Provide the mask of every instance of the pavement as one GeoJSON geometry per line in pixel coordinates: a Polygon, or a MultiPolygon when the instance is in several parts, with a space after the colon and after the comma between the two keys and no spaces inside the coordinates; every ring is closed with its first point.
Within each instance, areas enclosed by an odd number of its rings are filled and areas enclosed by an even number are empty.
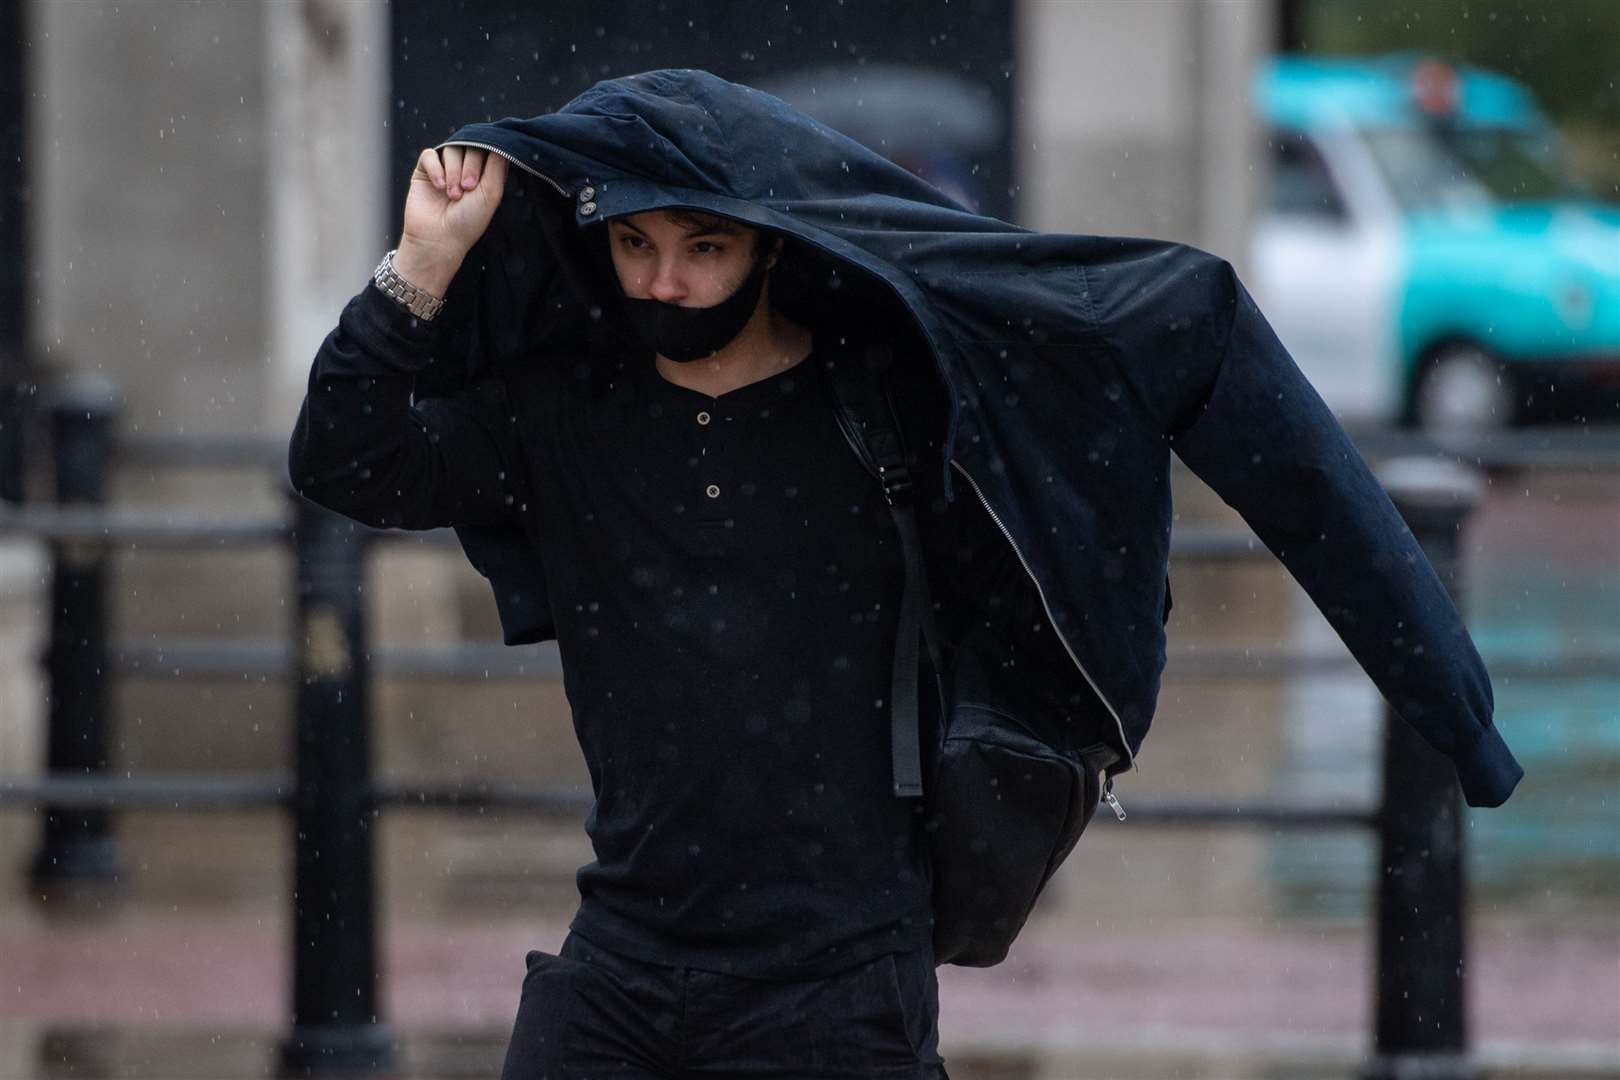
{"type": "MultiPolygon", "coordinates": [[[[1364,927],[1332,926],[1255,930],[1191,925],[1130,937],[1086,941],[1033,923],[1006,963],[991,969],[940,968],[942,1050],[956,1077],[1225,1076],[1345,1076],[1369,1045],[1372,942],[1364,927]]],[[[171,1074],[262,1075],[290,1021],[287,927],[283,913],[269,907],[212,915],[181,911],[11,921],[0,933],[0,1080],[62,1075],[157,1076],[141,1064],[141,1053],[157,1054],[171,1074]]],[[[1478,1059],[1495,1077],[1620,1077],[1620,932],[1600,926],[1529,929],[1511,924],[1475,930],[1468,1013],[1478,1059]]],[[[517,920],[473,925],[395,921],[381,931],[382,1014],[411,1049],[405,1059],[432,1076],[497,1070],[529,948],[556,949],[567,929],[562,921],[517,920]]]]}

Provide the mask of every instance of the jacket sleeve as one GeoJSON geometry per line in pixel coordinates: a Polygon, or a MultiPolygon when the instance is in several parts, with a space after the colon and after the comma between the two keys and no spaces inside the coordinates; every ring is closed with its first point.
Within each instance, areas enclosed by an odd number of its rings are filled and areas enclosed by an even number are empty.
{"type": "Polygon", "coordinates": [[[1185,463],[1238,512],[1307,592],[1398,716],[1454,763],[1465,799],[1472,806],[1498,806],[1507,799],[1524,772],[1492,723],[1494,703],[1489,677],[1460,615],[1420,545],[1329,409],[1293,361],[1228,263],[1191,247],[1165,244],[1134,251],[1131,266],[1088,278],[1098,326],[1135,396],[1185,463]]]}
{"type": "Polygon", "coordinates": [[[515,523],[520,500],[511,473],[516,447],[494,375],[462,386],[453,393],[412,401],[418,380],[455,361],[455,339],[448,321],[424,322],[370,284],[346,304],[338,323],[322,343],[312,365],[305,398],[289,443],[288,472],[295,490],[316,503],[371,526],[422,530],[451,525],[495,525],[515,523]]]}

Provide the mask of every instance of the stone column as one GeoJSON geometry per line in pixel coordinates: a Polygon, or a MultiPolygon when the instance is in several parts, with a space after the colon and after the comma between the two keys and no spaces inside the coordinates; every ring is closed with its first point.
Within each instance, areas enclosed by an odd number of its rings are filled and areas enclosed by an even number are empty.
{"type": "Polygon", "coordinates": [[[268,104],[265,149],[269,211],[264,253],[268,264],[266,429],[272,432],[290,432],[302,398],[311,360],[347,299],[362,287],[377,260],[397,238],[399,208],[384,207],[388,158],[389,24],[387,5],[379,0],[302,0],[264,4],[268,104]]]}
{"type": "Polygon", "coordinates": [[[1198,46],[1197,84],[1187,86],[1191,141],[1197,144],[1197,205],[1199,211],[1192,242],[1231,261],[1242,277],[1247,269],[1250,228],[1269,165],[1259,135],[1249,89],[1253,74],[1276,34],[1274,5],[1242,0],[1199,0],[1188,8],[1198,46]]]}
{"type": "Polygon", "coordinates": [[[1149,236],[1191,243],[1229,259],[1243,273],[1249,222],[1264,169],[1255,136],[1248,81],[1269,40],[1274,16],[1270,5],[1244,0],[1087,0],[1021,0],[1017,7],[1016,174],[1020,222],[1047,231],[1149,236]]]}

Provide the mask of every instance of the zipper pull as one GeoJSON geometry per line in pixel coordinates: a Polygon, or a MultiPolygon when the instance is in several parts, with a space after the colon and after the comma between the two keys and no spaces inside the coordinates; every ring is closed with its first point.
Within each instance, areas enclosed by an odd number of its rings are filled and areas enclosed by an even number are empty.
{"type": "Polygon", "coordinates": [[[1113,811],[1119,821],[1125,821],[1127,815],[1121,804],[1113,792],[1113,779],[1110,775],[1105,781],[1103,799],[1113,811]]]}

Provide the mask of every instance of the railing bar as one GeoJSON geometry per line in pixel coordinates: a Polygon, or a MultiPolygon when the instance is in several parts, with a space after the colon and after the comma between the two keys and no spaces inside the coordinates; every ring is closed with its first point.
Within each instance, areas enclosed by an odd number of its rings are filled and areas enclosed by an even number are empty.
{"type": "MultiPolygon", "coordinates": [[[[172,638],[155,641],[113,643],[109,650],[112,670],[121,676],[159,678],[251,675],[284,676],[290,672],[292,660],[289,644],[280,640],[217,642],[206,639],[172,638]]],[[[491,642],[441,645],[386,645],[371,652],[375,674],[390,678],[449,678],[471,681],[488,679],[561,678],[561,660],[554,643],[516,647],[491,642]]],[[[1274,647],[1194,646],[1170,650],[1165,677],[1172,679],[1248,679],[1359,672],[1359,667],[1346,651],[1302,653],[1274,647]]],[[[1620,678],[1620,649],[1577,650],[1544,659],[1484,654],[1494,678],[1620,678]]]]}
{"type": "MultiPolygon", "coordinates": [[[[152,774],[117,778],[64,776],[0,778],[0,806],[48,803],[59,807],[190,810],[208,807],[286,807],[295,787],[291,775],[274,773],[237,778],[212,778],[192,775],[152,774]]],[[[1183,827],[1221,827],[1226,825],[1308,827],[1371,827],[1377,823],[1377,806],[1326,804],[1286,800],[1264,799],[1239,801],[1203,800],[1134,801],[1128,819],[1141,824],[1183,827]]],[[[569,817],[584,815],[591,807],[592,797],[585,792],[481,783],[472,789],[393,782],[373,784],[371,802],[380,806],[457,811],[511,810],[569,817]]],[[[1099,820],[1113,820],[1104,813],[1099,820]]]]}
{"type": "MultiPolygon", "coordinates": [[[[0,506],[0,534],[22,534],[49,541],[113,544],[116,555],[122,547],[139,545],[194,548],[209,545],[238,545],[288,542],[293,529],[289,519],[271,516],[234,518],[136,508],[70,507],[46,505],[0,506]]],[[[353,531],[369,540],[395,545],[408,543],[431,549],[453,549],[457,544],[451,528],[418,531],[373,529],[356,524],[353,531]]]]}
{"type": "Polygon", "coordinates": [[[152,774],[126,777],[53,775],[23,778],[0,778],[0,808],[9,804],[31,805],[48,803],[54,808],[101,808],[174,810],[187,811],[208,808],[259,807],[285,807],[293,797],[294,781],[290,774],[274,773],[232,778],[210,778],[205,776],[152,774]]]}
{"type": "Polygon", "coordinates": [[[511,810],[578,819],[588,812],[592,804],[591,795],[555,789],[534,789],[511,786],[482,784],[471,790],[448,787],[426,787],[387,782],[373,784],[373,804],[400,809],[453,810],[458,811],[511,810]]]}
{"type": "Polygon", "coordinates": [[[118,435],[117,448],[119,464],[166,465],[208,467],[261,467],[284,470],[287,459],[287,442],[284,437],[255,435],[148,433],[123,432],[118,435]]]}
{"type": "MultiPolygon", "coordinates": [[[[1303,654],[1286,651],[1222,647],[1170,650],[1165,675],[1166,679],[1245,679],[1328,674],[1354,674],[1362,670],[1348,653],[1317,653],[1303,654]]],[[[1620,677],[1620,649],[1602,650],[1579,651],[1547,659],[1527,659],[1519,656],[1483,655],[1493,679],[1589,678],[1620,677]]]]}
{"type": "MultiPolygon", "coordinates": [[[[1376,805],[1340,806],[1269,800],[1215,801],[1173,800],[1155,801],[1132,798],[1124,824],[1183,827],[1265,826],[1317,828],[1375,828],[1379,821],[1376,805]]],[[[1118,822],[1105,807],[1096,814],[1094,821],[1118,822]]]]}
{"type": "MultiPolygon", "coordinates": [[[[158,641],[113,643],[108,653],[112,672],[130,678],[286,676],[292,673],[293,659],[290,645],[284,641],[264,640],[235,643],[208,642],[204,639],[167,639],[158,641]]],[[[369,654],[375,675],[390,678],[446,678],[468,681],[533,678],[552,680],[562,677],[560,657],[554,644],[514,647],[492,643],[449,645],[395,645],[378,647],[369,654]]]]}
{"type": "MultiPolygon", "coordinates": [[[[1576,468],[1612,468],[1620,465],[1620,433],[1586,425],[1547,425],[1500,432],[1437,435],[1413,430],[1345,424],[1358,453],[1367,458],[1420,455],[1448,458],[1460,463],[1489,468],[1560,465],[1576,468]]],[[[116,434],[116,453],[121,464],[166,464],[227,467],[261,465],[279,471],[286,466],[286,440],[280,436],[216,434],[188,435],[121,431],[116,434]]]]}
{"type": "Polygon", "coordinates": [[[92,543],[122,546],[135,544],[198,547],[208,544],[224,545],[286,543],[291,529],[285,518],[271,517],[229,519],[156,510],[25,506],[0,508],[0,534],[19,533],[50,541],[92,543]]]}

